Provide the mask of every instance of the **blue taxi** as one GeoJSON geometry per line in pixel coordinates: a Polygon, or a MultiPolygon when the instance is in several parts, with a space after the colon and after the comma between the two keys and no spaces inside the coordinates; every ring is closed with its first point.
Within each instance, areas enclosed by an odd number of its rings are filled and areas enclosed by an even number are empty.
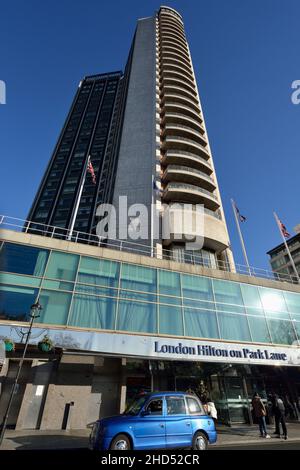
{"type": "Polygon", "coordinates": [[[205,413],[201,403],[195,395],[181,392],[157,392],[144,395],[135,401],[131,405],[123,414],[98,420],[93,427],[90,438],[90,448],[96,450],[136,450],[169,449],[190,447],[195,450],[206,450],[208,445],[216,442],[217,434],[213,419],[205,413]]]}

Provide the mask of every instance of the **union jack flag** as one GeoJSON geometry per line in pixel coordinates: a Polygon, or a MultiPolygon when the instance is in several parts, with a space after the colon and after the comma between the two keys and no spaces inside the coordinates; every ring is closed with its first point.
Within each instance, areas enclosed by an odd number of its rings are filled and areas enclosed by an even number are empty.
{"type": "Polygon", "coordinates": [[[282,233],[282,234],[285,238],[289,238],[291,236],[289,232],[287,230],[285,225],[279,220],[280,229],[282,233]]]}
{"type": "Polygon", "coordinates": [[[94,169],[92,165],[90,156],[88,157],[88,161],[87,172],[91,174],[93,184],[96,184],[96,177],[94,169]]]}

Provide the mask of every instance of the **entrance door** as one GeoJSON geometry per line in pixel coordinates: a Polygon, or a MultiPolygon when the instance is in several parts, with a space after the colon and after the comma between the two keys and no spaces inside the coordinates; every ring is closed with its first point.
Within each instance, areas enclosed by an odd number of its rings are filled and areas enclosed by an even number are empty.
{"type": "Polygon", "coordinates": [[[242,378],[240,377],[224,377],[227,398],[229,417],[231,423],[243,423],[247,422],[247,401],[245,398],[243,389],[242,378]]]}

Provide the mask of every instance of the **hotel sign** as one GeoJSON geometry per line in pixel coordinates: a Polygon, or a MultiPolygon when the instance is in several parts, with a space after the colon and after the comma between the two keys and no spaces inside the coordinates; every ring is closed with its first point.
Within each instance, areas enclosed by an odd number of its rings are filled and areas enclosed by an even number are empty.
{"type": "MultiPolygon", "coordinates": [[[[95,331],[75,330],[70,328],[60,329],[49,327],[46,334],[52,339],[57,347],[61,347],[66,350],[76,350],[94,353],[113,355],[137,357],[151,359],[192,361],[228,363],[296,366],[300,366],[300,347],[298,343],[289,347],[227,342],[223,341],[179,339],[167,337],[149,336],[134,334],[95,331]]],[[[9,325],[0,325],[0,337],[8,336],[10,331],[9,325]]],[[[45,333],[45,329],[33,327],[35,339],[45,333]]]]}
{"type": "Polygon", "coordinates": [[[187,346],[183,343],[179,342],[177,346],[166,344],[155,340],[154,345],[154,349],[156,353],[164,355],[165,354],[171,354],[175,356],[179,354],[181,356],[194,356],[209,358],[213,358],[217,360],[221,358],[226,359],[240,359],[247,360],[247,362],[260,361],[275,361],[284,363],[288,361],[288,354],[280,350],[275,350],[255,348],[243,347],[239,345],[232,345],[224,347],[224,345],[214,346],[207,344],[198,344],[194,346],[187,346]]]}

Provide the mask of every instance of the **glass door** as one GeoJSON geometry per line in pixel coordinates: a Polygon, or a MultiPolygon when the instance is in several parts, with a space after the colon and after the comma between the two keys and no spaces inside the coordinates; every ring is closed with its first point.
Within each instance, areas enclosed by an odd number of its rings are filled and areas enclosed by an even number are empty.
{"type": "Polygon", "coordinates": [[[237,423],[244,423],[248,422],[248,415],[247,400],[244,394],[242,379],[241,377],[224,377],[225,387],[227,399],[228,411],[229,415],[229,419],[232,424],[237,423]]]}

